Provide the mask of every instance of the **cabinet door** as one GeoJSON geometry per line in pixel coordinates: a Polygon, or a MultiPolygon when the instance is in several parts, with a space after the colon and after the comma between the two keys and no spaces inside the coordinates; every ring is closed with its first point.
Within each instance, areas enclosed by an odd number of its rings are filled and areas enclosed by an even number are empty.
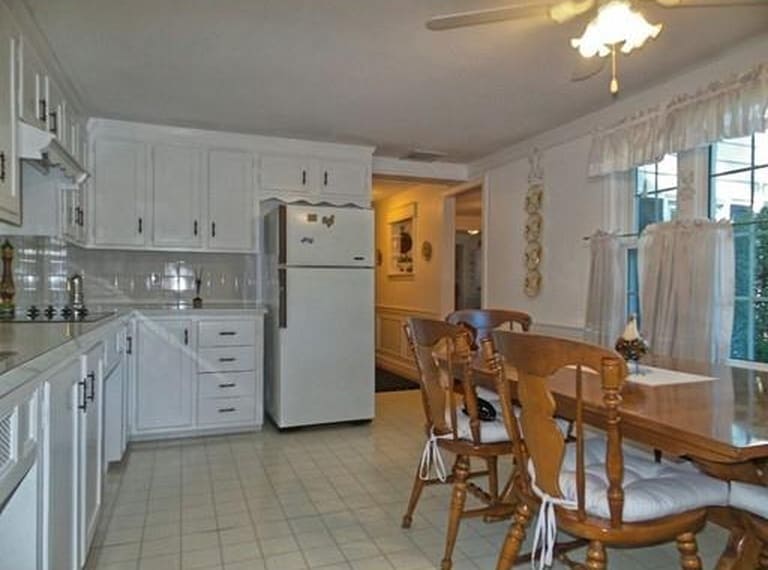
{"type": "Polygon", "coordinates": [[[81,409],[87,405],[87,385],[81,377],[81,364],[76,359],[46,384],[47,399],[49,408],[49,429],[45,446],[47,474],[44,478],[44,490],[48,504],[47,520],[44,525],[48,559],[47,569],[72,570],[77,567],[78,549],[78,506],[79,486],[76,478],[79,447],[79,434],[80,416],[85,412],[81,409]]]}
{"type": "Polygon", "coordinates": [[[50,77],[47,78],[48,88],[48,130],[57,137],[61,145],[67,148],[68,128],[66,118],[66,105],[62,91],[56,82],[50,77]]]}
{"type": "Polygon", "coordinates": [[[241,250],[248,251],[253,250],[254,218],[253,155],[237,151],[213,150],[209,153],[208,174],[208,216],[209,220],[208,237],[208,248],[213,249],[241,250]]]}
{"type": "Polygon", "coordinates": [[[93,234],[96,245],[118,246],[127,245],[132,246],[144,244],[147,229],[144,214],[147,175],[146,162],[146,146],[142,143],[118,139],[102,138],[94,142],[93,184],[92,189],[93,218],[93,234]]]}
{"type": "Polygon", "coordinates": [[[153,245],[160,246],[201,247],[202,243],[201,190],[201,153],[197,148],[169,145],[156,145],[153,150],[153,245]]]}
{"type": "Polygon", "coordinates": [[[321,194],[328,194],[338,196],[348,196],[355,199],[370,198],[370,178],[366,164],[352,161],[332,161],[326,160],[321,163],[320,176],[320,188],[321,194]]]}
{"type": "Polygon", "coordinates": [[[136,386],[136,426],[138,431],[170,431],[194,426],[193,407],[195,392],[194,347],[194,328],[191,320],[143,320],[138,323],[137,331],[136,386]]]}
{"type": "Polygon", "coordinates": [[[11,27],[10,21],[4,12],[4,7],[0,6],[0,220],[15,224],[21,224],[21,207],[17,153],[16,120],[17,113],[16,106],[17,80],[15,51],[16,47],[15,31],[11,27]]]}
{"type": "Polygon", "coordinates": [[[20,94],[19,117],[29,124],[44,130],[47,126],[47,98],[45,70],[39,58],[29,43],[22,40],[21,45],[21,51],[19,59],[20,65],[20,94]]]}
{"type": "Polygon", "coordinates": [[[282,155],[262,155],[260,163],[260,185],[262,190],[305,193],[311,191],[313,187],[311,177],[311,160],[305,157],[282,155]]]}
{"type": "Polygon", "coordinates": [[[102,365],[103,345],[100,343],[81,357],[81,369],[82,379],[86,384],[86,393],[87,403],[86,410],[80,414],[78,476],[80,488],[79,515],[79,530],[80,534],[79,557],[80,567],[84,566],[96,529],[102,498],[102,424],[103,408],[102,385],[102,365]]]}

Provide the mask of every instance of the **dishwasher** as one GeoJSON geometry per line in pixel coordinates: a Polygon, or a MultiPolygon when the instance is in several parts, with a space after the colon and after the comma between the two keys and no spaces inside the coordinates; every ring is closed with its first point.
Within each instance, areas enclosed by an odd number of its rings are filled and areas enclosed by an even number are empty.
{"type": "Polygon", "coordinates": [[[40,415],[38,390],[21,387],[5,397],[0,412],[0,566],[15,570],[36,570],[38,566],[40,527],[40,508],[38,446],[39,432],[38,420],[40,415]]]}

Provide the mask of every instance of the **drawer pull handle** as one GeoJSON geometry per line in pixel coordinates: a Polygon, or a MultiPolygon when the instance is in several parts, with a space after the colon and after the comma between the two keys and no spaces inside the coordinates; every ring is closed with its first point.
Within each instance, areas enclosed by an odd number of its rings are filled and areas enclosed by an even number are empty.
{"type": "Polygon", "coordinates": [[[236,387],[236,383],[220,383],[219,386],[221,388],[232,388],[236,387]]]}
{"type": "Polygon", "coordinates": [[[220,359],[219,357],[219,362],[223,362],[221,363],[228,362],[235,362],[237,358],[233,357],[221,357],[220,359]]]}
{"type": "Polygon", "coordinates": [[[237,334],[236,331],[222,331],[218,333],[221,336],[234,336],[237,334]]]}
{"type": "Polygon", "coordinates": [[[236,411],[236,408],[232,407],[228,407],[230,408],[221,408],[217,411],[220,413],[231,413],[236,411]]]}

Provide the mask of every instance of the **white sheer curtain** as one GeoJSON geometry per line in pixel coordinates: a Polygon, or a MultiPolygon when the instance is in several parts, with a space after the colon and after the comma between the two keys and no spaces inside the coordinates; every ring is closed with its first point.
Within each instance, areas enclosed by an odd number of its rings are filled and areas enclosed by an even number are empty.
{"type": "Polygon", "coordinates": [[[653,353],[677,358],[704,361],[721,362],[729,357],[734,305],[734,247],[733,232],[730,222],[714,222],[707,220],[680,220],[648,226],[640,237],[638,253],[640,289],[641,326],[648,339],[653,353]]]}
{"type": "Polygon", "coordinates": [[[590,268],[585,330],[587,340],[594,343],[612,347],[619,336],[625,323],[626,299],[626,275],[625,252],[617,235],[598,231],[590,237],[590,268]]]}
{"type": "Polygon", "coordinates": [[[668,103],[631,116],[617,124],[599,131],[594,135],[589,160],[588,173],[591,177],[629,170],[643,164],[656,162],[666,154],[688,150],[724,139],[746,136],[763,131],[768,127],[768,62],[730,79],[713,83],[706,88],[694,93],[680,95],[672,99],[668,103]]]}

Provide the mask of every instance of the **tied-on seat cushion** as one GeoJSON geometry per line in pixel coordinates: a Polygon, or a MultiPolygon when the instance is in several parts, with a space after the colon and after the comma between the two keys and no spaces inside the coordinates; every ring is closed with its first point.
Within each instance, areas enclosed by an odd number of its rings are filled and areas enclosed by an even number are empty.
{"type": "MultiPolygon", "coordinates": [[[[623,483],[624,497],[623,518],[624,522],[638,522],[650,520],[709,506],[724,506],[728,504],[728,483],[703,474],[691,466],[675,464],[665,461],[657,464],[652,458],[624,448],[624,476],[623,483]]],[[[585,441],[585,507],[588,514],[606,519],[610,518],[607,494],[609,483],[607,478],[605,461],[607,444],[604,438],[591,438],[585,441]]],[[[566,500],[577,501],[576,470],[576,444],[568,444],[559,479],[560,488],[566,500]]]]}
{"type": "Polygon", "coordinates": [[[768,487],[740,482],[732,482],[730,491],[729,504],[731,506],[764,518],[768,520],[768,487]]]}
{"type": "MultiPolygon", "coordinates": [[[[480,421],[480,431],[481,443],[493,443],[506,442],[510,441],[500,411],[497,410],[497,417],[492,421],[480,421]]],[[[472,440],[472,435],[470,427],[470,418],[462,410],[462,405],[457,410],[457,434],[459,439],[472,440]]]]}

